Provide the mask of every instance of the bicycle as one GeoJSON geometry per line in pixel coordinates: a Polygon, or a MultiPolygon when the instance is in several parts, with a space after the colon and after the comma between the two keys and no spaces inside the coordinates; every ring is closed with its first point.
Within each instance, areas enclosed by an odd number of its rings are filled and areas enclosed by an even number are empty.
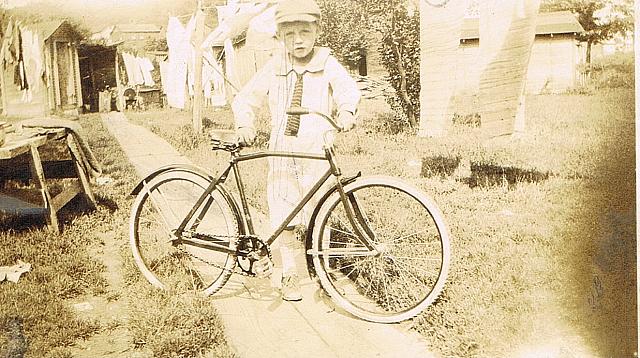
{"type": "MultiPolygon", "coordinates": [[[[355,316],[368,321],[383,323],[395,323],[414,317],[431,304],[442,291],[448,272],[450,260],[449,234],[441,213],[433,201],[418,189],[400,180],[385,176],[343,176],[336,160],[333,144],[325,145],[323,154],[269,151],[241,154],[242,147],[236,143],[212,138],[212,149],[226,151],[230,156],[229,165],[216,178],[200,168],[188,165],[173,165],[158,169],[140,182],[132,192],[136,197],[131,211],[130,242],[136,264],[149,282],[158,288],[171,290],[194,289],[210,295],[220,290],[234,273],[255,277],[255,263],[270,255],[270,246],[315,194],[320,197],[309,220],[305,243],[308,271],[319,279],[320,285],[336,304],[355,316]],[[265,241],[256,235],[239,166],[243,162],[268,157],[282,157],[328,161],[329,167],[275,231],[265,241]],[[233,195],[225,186],[232,172],[238,192],[233,195]],[[319,194],[320,189],[333,176],[336,184],[319,194]]],[[[316,114],[328,120],[338,132],[341,128],[327,115],[300,107],[289,109],[289,114],[316,114]]]]}

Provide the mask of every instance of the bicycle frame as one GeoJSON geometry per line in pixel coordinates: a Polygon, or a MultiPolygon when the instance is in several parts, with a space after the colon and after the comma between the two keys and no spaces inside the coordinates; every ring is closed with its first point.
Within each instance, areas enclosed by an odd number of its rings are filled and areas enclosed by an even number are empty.
{"type": "Polygon", "coordinates": [[[263,151],[247,154],[240,154],[236,152],[231,152],[231,159],[228,167],[207,187],[178,227],[175,234],[181,241],[208,248],[229,253],[236,253],[231,248],[206,241],[183,236],[186,227],[204,203],[208,196],[215,191],[217,186],[225,182],[232,171],[234,175],[235,183],[239,193],[245,231],[250,236],[255,236],[255,231],[244,189],[239,163],[254,160],[271,157],[279,157],[316,160],[323,160],[329,162],[329,169],[319,178],[308,192],[269,237],[265,243],[270,246],[331,176],[336,177],[336,189],[340,196],[348,218],[360,242],[370,251],[377,252],[375,245],[371,240],[374,236],[365,224],[366,220],[357,207],[356,198],[347,196],[340,180],[341,172],[336,163],[332,147],[324,147],[325,155],[296,152],[263,151]]]}

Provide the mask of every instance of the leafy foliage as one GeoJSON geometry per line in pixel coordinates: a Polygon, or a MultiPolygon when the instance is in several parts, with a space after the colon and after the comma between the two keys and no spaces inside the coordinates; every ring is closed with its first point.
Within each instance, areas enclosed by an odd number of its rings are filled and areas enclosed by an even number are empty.
{"type": "Polygon", "coordinates": [[[587,43],[587,63],[591,62],[590,53],[591,45],[608,40],[619,34],[624,35],[633,29],[633,2],[630,0],[545,0],[541,5],[541,11],[552,11],[569,10],[578,16],[578,20],[585,31],[578,36],[578,41],[583,41],[587,43]]]}
{"type": "Polygon", "coordinates": [[[419,55],[419,31],[420,22],[418,12],[408,12],[405,2],[397,0],[388,1],[370,0],[357,1],[353,0],[319,0],[323,15],[322,25],[323,31],[318,42],[332,49],[341,62],[352,68],[356,67],[369,46],[368,40],[376,33],[382,38],[382,44],[376,49],[381,53],[382,64],[389,74],[388,79],[396,91],[386,98],[397,115],[394,120],[412,126],[416,125],[418,115],[420,86],[419,75],[420,60],[419,55]]]}
{"type": "Polygon", "coordinates": [[[387,97],[387,101],[393,109],[402,109],[398,113],[402,113],[401,119],[414,126],[417,117],[419,116],[420,98],[420,17],[418,12],[409,15],[405,7],[395,8],[389,31],[384,34],[383,40],[380,50],[384,68],[390,73],[388,78],[397,95],[387,97]]]}
{"type": "Polygon", "coordinates": [[[322,21],[321,26],[322,30],[318,43],[331,49],[340,62],[351,68],[356,68],[359,62],[362,58],[368,44],[366,38],[367,28],[368,30],[367,21],[363,9],[358,2],[351,0],[342,1],[338,0],[323,0],[318,3],[322,11],[322,21]]]}

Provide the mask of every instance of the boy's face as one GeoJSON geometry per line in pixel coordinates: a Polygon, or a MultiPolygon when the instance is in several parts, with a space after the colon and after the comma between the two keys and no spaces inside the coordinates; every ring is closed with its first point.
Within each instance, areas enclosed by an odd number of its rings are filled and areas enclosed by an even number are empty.
{"type": "Polygon", "coordinates": [[[278,36],[283,41],[288,52],[296,59],[304,59],[311,53],[318,35],[318,25],[314,22],[307,22],[297,21],[295,22],[287,22],[278,25],[278,36]]]}

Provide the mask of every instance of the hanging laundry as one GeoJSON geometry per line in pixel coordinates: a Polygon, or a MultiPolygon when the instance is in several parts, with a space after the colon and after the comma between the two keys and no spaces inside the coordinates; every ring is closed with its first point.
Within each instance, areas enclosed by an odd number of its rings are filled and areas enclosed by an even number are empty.
{"type": "Polygon", "coordinates": [[[167,44],[169,49],[168,54],[168,65],[166,69],[166,82],[163,83],[163,87],[166,94],[168,104],[172,107],[184,109],[185,103],[185,86],[187,82],[187,65],[192,55],[190,40],[193,31],[195,27],[195,18],[192,16],[185,28],[176,17],[170,17],[167,28],[167,44]]]}
{"type": "Polygon", "coordinates": [[[141,84],[141,85],[145,83],[144,78],[142,64],[142,59],[138,57],[133,57],[133,61],[135,68],[134,74],[135,76],[135,83],[137,84],[141,84]]]}
{"type": "Polygon", "coordinates": [[[236,59],[235,50],[231,39],[226,39],[224,42],[225,59],[226,67],[226,74],[228,81],[232,84],[232,88],[236,88],[233,91],[234,97],[237,91],[236,89],[241,88],[238,78],[235,63],[236,65],[236,59]]]}
{"type": "Polygon", "coordinates": [[[20,39],[17,23],[12,21],[9,25],[7,32],[12,34],[11,39],[9,46],[10,63],[13,64],[18,62],[19,56],[20,39]]]}
{"type": "Polygon", "coordinates": [[[209,81],[209,86],[211,89],[211,96],[210,101],[211,105],[216,106],[222,106],[226,105],[226,100],[225,79],[224,79],[222,66],[217,62],[211,50],[203,52],[203,55],[206,63],[211,70],[209,81]]]}
{"type": "Polygon", "coordinates": [[[3,60],[5,67],[7,63],[12,64],[15,59],[11,51],[11,46],[13,42],[13,20],[10,20],[5,30],[3,37],[4,47],[3,60]]]}
{"type": "Polygon", "coordinates": [[[165,83],[168,83],[168,72],[169,62],[167,61],[160,61],[158,62],[160,73],[161,85],[164,93],[167,93],[164,89],[165,85],[165,83]]]}
{"type": "Polygon", "coordinates": [[[144,84],[144,81],[137,58],[130,54],[123,51],[122,56],[124,62],[127,75],[128,85],[135,86],[135,85],[144,84]]]}
{"type": "Polygon", "coordinates": [[[35,73],[33,84],[33,90],[38,91],[40,87],[42,77],[44,73],[44,57],[42,49],[44,48],[44,43],[41,39],[41,37],[38,33],[34,32],[32,45],[31,52],[30,66],[34,69],[35,73]]]}
{"type": "Polygon", "coordinates": [[[20,29],[17,25],[14,29],[15,34],[14,39],[15,37],[14,43],[17,44],[16,49],[16,55],[17,61],[16,66],[14,72],[14,84],[16,84],[20,90],[25,90],[29,88],[28,83],[26,77],[26,73],[23,54],[23,48],[22,37],[20,29]]]}
{"type": "Polygon", "coordinates": [[[149,58],[143,57],[145,58],[141,58],[140,64],[141,70],[143,76],[144,84],[148,86],[154,86],[155,82],[152,77],[152,72],[155,68],[149,58]]]}
{"type": "Polygon", "coordinates": [[[25,74],[24,75],[27,87],[23,89],[23,97],[22,99],[24,103],[31,103],[33,97],[34,91],[38,91],[40,88],[39,84],[42,73],[42,54],[40,50],[40,43],[38,34],[27,28],[23,27],[20,31],[22,42],[22,49],[23,65],[25,74]]]}

